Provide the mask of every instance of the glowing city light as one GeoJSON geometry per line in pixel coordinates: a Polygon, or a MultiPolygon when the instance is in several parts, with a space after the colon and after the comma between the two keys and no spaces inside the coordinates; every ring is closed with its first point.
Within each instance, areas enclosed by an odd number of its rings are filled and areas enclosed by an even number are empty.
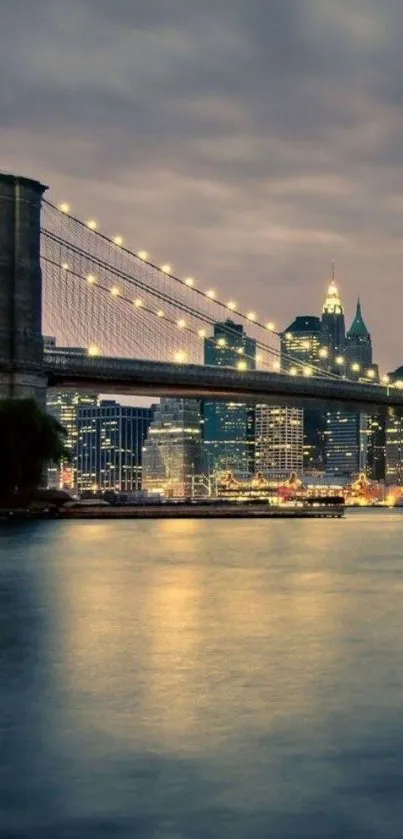
{"type": "Polygon", "coordinates": [[[163,318],[164,316],[164,311],[161,309],[160,308],[157,312],[157,316],[160,318],[163,318]]]}
{"type": "Polygon", "coordinates": [[[292,339],[292,333],[288,332],[287,332],[285,336],[287,341],[292,339]]]}
{"type": "Polygon", "coordinates": [[[227,304],[227,308],[231,311],[235,311],[237,303],[236,305],[235,301],[229,301],[227,304]]]}
{"type": "Polygon", "coordinates": [[[198,332],[198,336],[201,338],[205,338],[207,333],[205,329],[199,329],[198,332]]]}
{"type": "Polygon", "coordinates": [[[140,308],[143,306],[143,302],[140,298],[136,298],[134,301],[134,305],[136,308],[140,308]]]}
{"type": "Polygon", "coordinates": [[[100,354],[100,350],[99,349],[96,345],[92,344],[91,344],[88,349],[88,354],[93,357],[97,356],[100,354]]]}
{"type": "Polygon", "coordinates": [[[193,287],[195,282],[193,278],[191,277],[187,277],[185,280],[185,285],[189,287],[193,287]]]}
{"type": "Polygon", "coordinates": [[[351,369],[356,372],[360,370],[360,365],[358,363],[354,363],[351,365],[351,369]]]}
{"type": "Polygon", "coordinates": [[[375,371],[373,369],[369,369],[367,373],[367,376],[372,379],[375,378],[375,371]]]}
{"type": "Polygon", "coordinates": [[[92,285],[96,283],[96,279],[95,275],[91,274],[90,273],[87,277],[87,282],[91,285],[92,285]]]}
{"type": "Polygon", "coordinates": [[[187,355],[185,351],[181,350],[182,351],[177,351],[174,355],[174,359],[176,363],[183,363],[186,361],[187,355]]]}
{"type": "Polygon", "coordinates": [[[63,270],[69,271],[70,269],[70,267],[68,263],[64,262],[62,265],[63,270]]]}
{"type": "Polygon", "coordinates": [[[329,353],[328,354],[328,350],[326,347],[322,347],[319,352],[320,359],[321,358],[327,358],[329,353]]]}
{"type": "Polygon", "coordinates": [[[217,346],[221,347],[225,347],[227,343],[225,338],[219,338],[217,342],[217,346]]]}
{"type": "Polygon", "coordinates": [[[138,258],[144,261],[148,259],[148,252],[144,250],[140,250],[137,254],[138,258]]]}
{"type": "Polygon", "coordinates": [[[399,380],[395,382],[397,389],[402,389],[403,387],[403,381],[399,380]]]}
{"type": "Polygon", "coordinates": [[[345,360],[343,356],[337,356],[335,360],[337,365],[343,365],[345,362],[345,360]]]}
{"type": "Polygon", "coordinates": [[[242,360],[237,363],[237,369],[241,371],[247,369],[247,365],[245,361],[243,360],[242,360]]]}
{"type": "Polygon", "coordinates": [[[248,320],[252,321],[252,322],[256,320],[256,313],[252,312],[248,312],[246,317],[247,317],[248,320]]]}
{"type": "Polygon", "coordinates": [[[87,226],[90,230],[95,231],[97,228],[97,221],[93,219],[89,219],[91,220],[87,221],[87,226]]]}
{"type": "Polygon", "coordinates": [[[292,376],[296,376],[298,372],[296,367],[291,367],[289,372],[292,376]]]}
{"type": "Polygon", "coordinates": [[[163,264],[161,267],[161,271],[164,273],[169,274],[171,273],[171,266],[168,264],[163,264]]]}
{"type": "Polygon", "coordinates": [[[206,292],[206,296],[210,299],[214,300],[216,296],[216,292],[212,289],[210,289],[206,292]]]}
{"type": "Polygon", "coordinates": [[[308,366],[305,366],[303,371],[305,376],[307,376],[308,377],[313,375],[313,371],[312,367],[308,366]]]}
{"type": "Polygon", "coordinates": [[[113,239],[114,244],[118,246],[122,246],[124,241],[122,236],[118,235],[116,235],[113,239]]]}
{"type": "Polygon", "coordinates": [[[390,377],[388,375],[384,375],[382,378],[382,381],[386,384],[388,384],[390,381],[390,377]]]}
{"type": "Polygon", "coordinates": [[[279,371],[281,370],[281,364],[279,360],[277,360],[273,362],[273,366],[272,364],[274,370],[279,371]]]}
{"type": "Polygon", "coordinates": [[[118,297],[120,293],[119,287],[113,286],[110,290],[112,296],[114,297],[118,297]]]}
{"type": "Polygon", "coordinates": [[[177,321],[177,325],[179,329],[184,329],[186,326],[186,322],[184,319],[180,319],[177,321]]]}
{"type": "Polygon", "coordinates": [[[270,331],[274,331],[275,329],[275,324],[271,321],[269,321],[266,325],[266,329],[270,331]]]}
{"type": "Polygon", "coordinates": [[[62,213],[69,214],[71,209],[71,208],[69,204],[65,202],[63,202],[59,205],[59,209],[62,213]]]}
{"type": "Polygon", "coordinates": [[[239,347],[237,350],[237,353],[241,355],[244,354],[244,349],[243,347],[239,347]]]}

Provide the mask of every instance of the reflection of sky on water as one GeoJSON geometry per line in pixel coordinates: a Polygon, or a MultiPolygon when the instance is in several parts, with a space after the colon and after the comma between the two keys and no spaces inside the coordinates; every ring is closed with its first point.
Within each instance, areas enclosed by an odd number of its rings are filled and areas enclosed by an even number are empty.
{"type": "Polygon", "coordinates": [[[1,532],[0,601],[0,692],[3,804],[9,836],[84,836],[244,837],[401,836],[393,831],[403,817],[399,784],[403,783],[401,744],[403,682],[400,547],[401,520],[397,514],[381,521],[368,514],[340,522],[161,522],[49,523],[1,532]]]}

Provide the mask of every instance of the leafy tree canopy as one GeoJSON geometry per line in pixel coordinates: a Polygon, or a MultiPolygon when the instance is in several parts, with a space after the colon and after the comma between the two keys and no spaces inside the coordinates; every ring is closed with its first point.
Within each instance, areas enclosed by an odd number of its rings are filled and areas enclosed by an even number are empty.
{"type": "Polygon", "coordinates": [[[34,399],[27,398],[15,399],[0,399],[0,500],[8,499],[16,494],[28,494],[33,492],[41,483],[45,467],[51,461],[57,463],[66,456],[64,444],[66,432],[54,417],[42,410],[34,399]]]}

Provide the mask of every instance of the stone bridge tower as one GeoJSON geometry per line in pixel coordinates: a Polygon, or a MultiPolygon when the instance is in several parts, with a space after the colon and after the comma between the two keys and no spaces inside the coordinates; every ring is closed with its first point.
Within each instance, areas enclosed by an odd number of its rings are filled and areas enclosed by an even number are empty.
{"type": "Polygon", "coordinates": [[[37,181],[14,175],[0,173],[0,397],[13,396],[33,396],[42,403],[45,399],[46,381],[43,372],[42,300],[42,281],[40,261],[40,224],[41,200],[46,187],[37,181]]]}

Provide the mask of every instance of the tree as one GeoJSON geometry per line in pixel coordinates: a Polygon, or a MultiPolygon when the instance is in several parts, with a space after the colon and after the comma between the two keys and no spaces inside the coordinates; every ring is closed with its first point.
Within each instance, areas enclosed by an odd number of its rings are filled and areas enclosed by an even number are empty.
{"type": "Polygon", "coordinates": [[[40,486],[45,468],[50,461],[57,463],[66,455],[64,444],[66,432],[56,419],[41,409],[34,399],[26,398],[14,399],[0,399],[0,501],[9,501],[15,495],[29,496],[40,486]]]}

